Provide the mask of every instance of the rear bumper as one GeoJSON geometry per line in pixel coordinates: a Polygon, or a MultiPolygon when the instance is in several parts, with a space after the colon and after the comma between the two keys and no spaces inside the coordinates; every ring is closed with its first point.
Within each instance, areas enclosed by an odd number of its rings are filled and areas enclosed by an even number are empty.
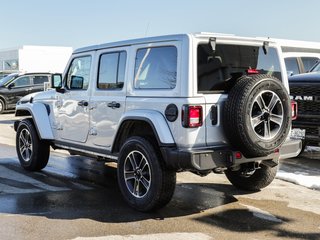
{"type": "Polygon", "coordinates": [[[284,143],[281,148],[279,152],[273,153],[267,156],[252,158],[247,158],[242,155],[239,157],[238,152],[225,148],[208,148],[180,150],[175,148],[165,148],[165,147],[161,149],[167,167],[174,170],[179,171],[189,170],[190,171],[204,171],[222,168],[236,167],[244,163],[259,162],[259,163],[263,162],[267,165],[271,166],[275,166],[279,163],[279,159],[283,159],[297,156],[300,152],[302,147],[301,140],[289,140],[284,143]]]}
{"type": "Polygon", "coordinates": [[[280,159],[283,159],[290,158],[298,156],[302,149],[302,142],[303,141],[299,140],[290,139],[283,144],[280,149],[280,159]]]}
{"type": "MultiPolygon", "coordinates": [[[[304,141],[308,143],[308,145],[320,146],[320,132],[319,121],[310,121],[294,120],[296,121],[292,121],[292,128],[296,128],[305,129],[306,131],[304,141]]],[[[314,119],[314,116],[311,117],[309,118],[314,119]]]]}

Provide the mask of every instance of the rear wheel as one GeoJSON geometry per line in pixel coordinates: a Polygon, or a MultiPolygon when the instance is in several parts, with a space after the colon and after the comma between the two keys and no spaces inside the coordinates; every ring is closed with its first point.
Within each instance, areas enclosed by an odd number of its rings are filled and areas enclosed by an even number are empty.
{"type": "Polygon", "coordinates": [[[141,137],[130,137],[121,148],[118,164],[118,183],[123,196],[130,206],[140,211],[144,211],[144,212],[158,209],[166,205],[171,199],[175,189],[176,179],[176,172],[166,169],[160,155],[159,151],[147,140],[141,137]]]}
{"type": "Polygon", "coordinates": [[[33,123],[30,119],[25,119],[20,122],[17,130],[16,139],[16,149],[19,160],[22,167],[27,170],[32,171],[38,171],[42,169],[47,165],[49,157],[50,150],[50,146],[48,142],[39,139],[39,138],[33,123]]]}
{"type": "Polygon", "coordinates": [[[256,169],[251,168],[249,164],[243,164],[240,169],[236,171],[232,171],[231,169],[225,170],[225,174],[229,181],[236,187],[243,190],[256,191],[257,191],[268,186],[274,179],[276,175],[277,171],[277,167],[270,167],[262,164],[261,163],[260,168],[256,169]]]}

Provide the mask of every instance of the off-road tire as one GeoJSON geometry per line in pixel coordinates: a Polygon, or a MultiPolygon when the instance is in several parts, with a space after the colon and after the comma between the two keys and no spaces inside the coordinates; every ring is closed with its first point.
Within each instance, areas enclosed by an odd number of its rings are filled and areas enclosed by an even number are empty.
{"type": "Polygon", "coordinates": [[[22,167],[27,170],[32,171],[38,171],[42,169],[47,165],[49,157],[50,151],[50,146],[48,142],[39,139],[38,135],[32,120],[30,119],[25,119],[20,122],[18,127],[16,137],[16,149],[19,160],[22,167]]]}
{"type": "Polygon", "coordinates": [[[118,163],[117,176],[118,174],[118,183],[123,196],[130,206],[140,211],[145,212],[158,209],[164,207],[171,199],[175,190],[176,180],[176,172],[166,169],[162,160],[161,155],[157,148],[149,141],[141,137],[134,136],[128,139],[121,148],[118,163]],[[147,187],[144,187],[142,183],[143,181],[147,187]],[[140,187],[135,188],[138,184],[140,187]],[[137,167],[133,167],[134,164],[137,167]]]}
{"type": "Polygon", "coordinates": [[[243,190],[252,191],[257,191],[268,186],[274,179],[276,175],[278,167],[271,167],[261,164],[259,169],[258,170],[257,168],[251,176],[245,176],[241,173],[246,169],[242,168],[237,171],[233,171],[229,169],[225,171],[225,174],[228,179],[233,185],[239,189],[243,190]]]}
{"type": "Polygon", "coordinates": [[[260,74],[256,75],[244,76],[239,79],[229,93],[228,99],[223,109],[223,124],[226,135],[231,145],[234,149],[239,150],[247,157],[252,157],[265,156],[274,152],[285,141],[290,129],[291,123],[291,108],[289,95],[280,80],[274,77],[267,75],[260,74]],[[277,115],[281,113],[281,124],[278,125],[273,122],[275,114],[271,111],[277,111],[277,115]],[[271,98],[268,106],[267,100],[268,96],[276,98],[275,106],[271,106],[271,98]],[[253,122],[254,118],[263,121],[260,125],[254,126],[253,122]],[[258,107],[262,97],[265,102],[263,110],[258,107]],[[263,129],[269,129],[270,137],[265,133],[263,129]],[[266,128],[265,122],[269,122],[268,128],[266,128]],[[257,114],[261,111],[261,117],[257,114]]]}

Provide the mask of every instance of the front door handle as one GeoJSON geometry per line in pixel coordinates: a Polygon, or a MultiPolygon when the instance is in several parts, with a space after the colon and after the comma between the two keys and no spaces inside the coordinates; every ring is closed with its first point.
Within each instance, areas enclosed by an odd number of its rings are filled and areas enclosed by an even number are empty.
{"type": "Polygon", "coordinates": [[[86,107],[90,104],[85,100],[80,101],[78,102],[78,106],[86,107]]]}
{"type": "Polygon", "coordinates": [[[113,109],[118,108],[120,108],[120,103],[114,102],[114,101],[110,103],[109,102],[107,106],[113,109]]]}

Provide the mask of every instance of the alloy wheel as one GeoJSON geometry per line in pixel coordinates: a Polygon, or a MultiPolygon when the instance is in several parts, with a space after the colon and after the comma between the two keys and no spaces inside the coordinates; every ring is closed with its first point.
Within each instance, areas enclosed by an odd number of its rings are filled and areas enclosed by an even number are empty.
{"type": "Polygon", "coordinates": [[[146,157],[139,151],[131,151],[127,156],[124,163],[124,178],[126,185],[127,188],[131,194],[135,197],[139,198],[143,198],[148,192],[150,188],[151,184],[151,171],[150,166],[146,157]]]}
{"type": "Polygon", "coordinates": [[[284,118],[284,114],[283,105],[278,95],[271,91],[262,91],[254,100],[251,111],[251,116],[250,120],[252,128],[253,128],[256,135],[260,138],[264,140],[270,140],[274,138],[279,132],[283,123],[284,118]]]}
{"type": "Polygon", "coordinates": [[[25,162],[29,162],[31,158],[33,151],[32,138],[30,132],[26,128],[22,130],[19,136],[19,148],[21,156],[25,162]]]}

